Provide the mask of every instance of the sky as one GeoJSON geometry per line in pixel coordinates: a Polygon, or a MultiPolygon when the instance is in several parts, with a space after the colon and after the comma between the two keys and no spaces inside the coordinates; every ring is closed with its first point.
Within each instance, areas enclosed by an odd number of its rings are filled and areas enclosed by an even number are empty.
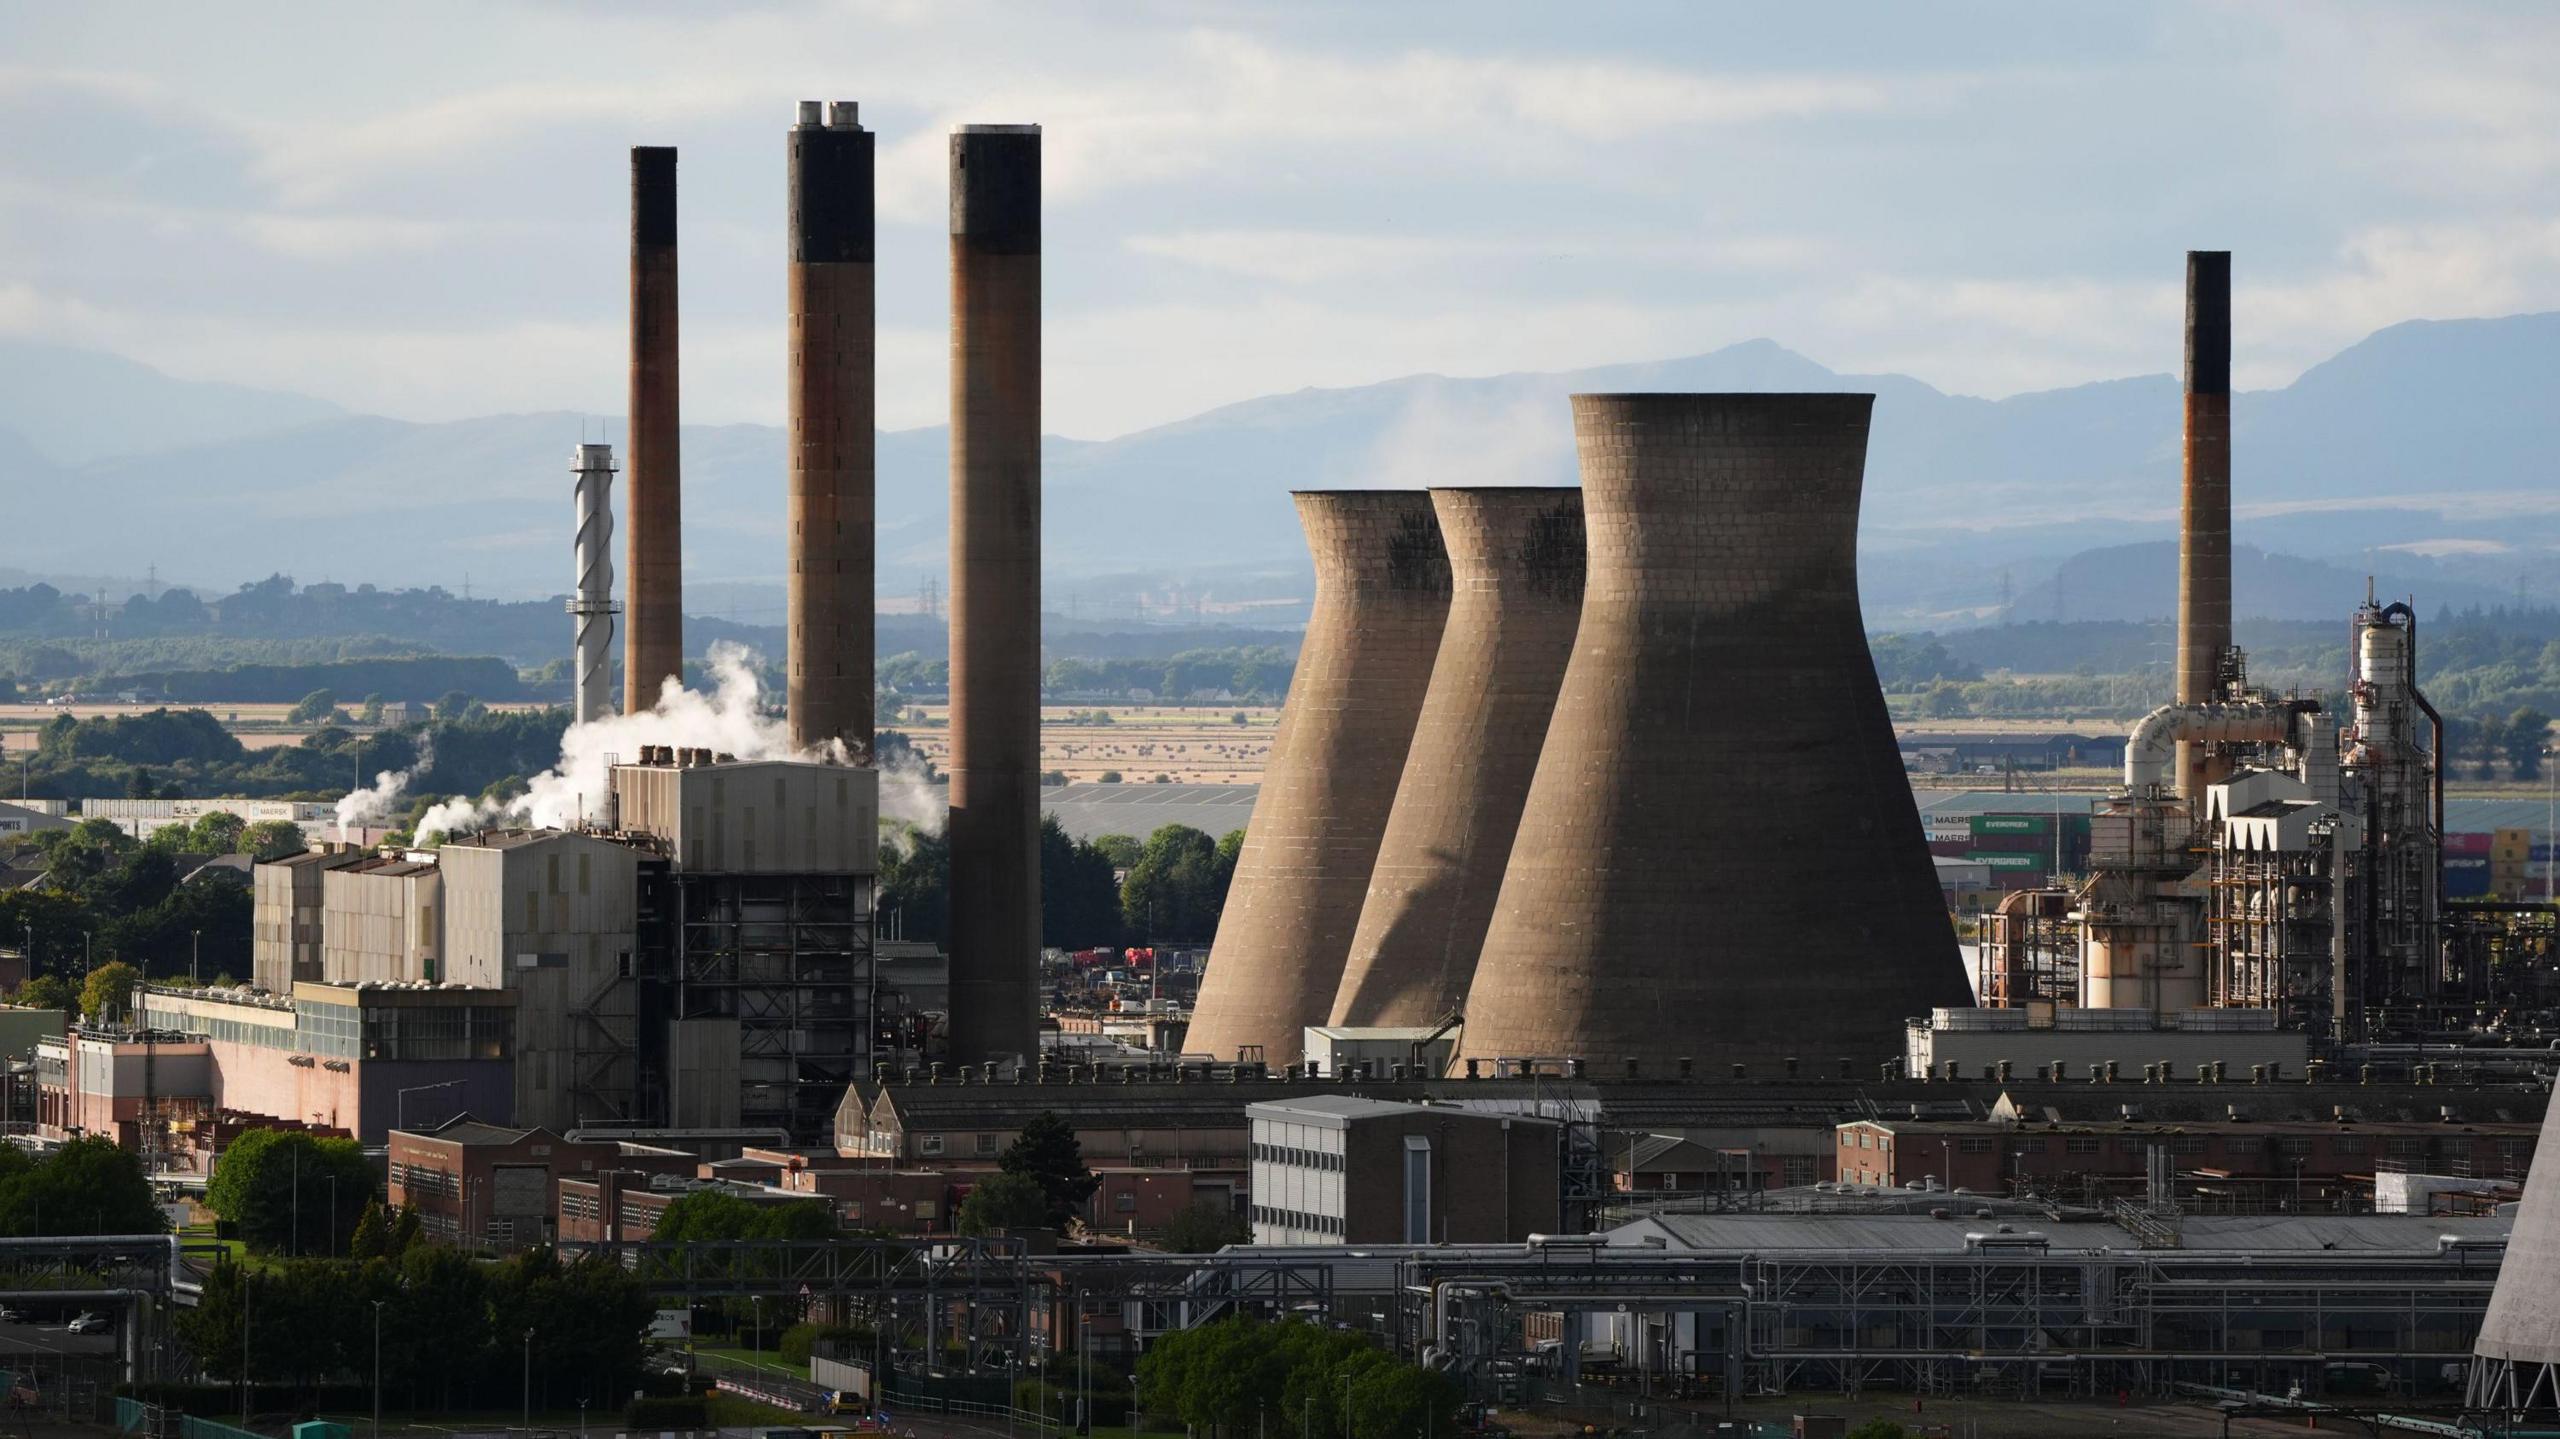
{"type": "Polygon", "coordinates": [[[691,425],[783,418],[784,139],[798,99],[854,99],[879,139],[881,424],[938,424],[946,411],[945,137],[961,122],[1030,122],[1045,127],[1045,429],[1102,439],[1262,394],[1428,373],[1481,374],[1666,358],[1766,336],[1844,372],[1906,372],[1949,391],[1994,396],[2175,369],[2183,249],[2233,249],[2238,381],[2272,387],[2391,322],[2560,308],[2560,7],[2536,4],[1452,4],[839,0],[799,3],[16,5],[0,10],[0,334],[112,350],[180,375],[292,390],[403,419],[622,406],[629,145],[680,147],[684,411],[691,425]]]}

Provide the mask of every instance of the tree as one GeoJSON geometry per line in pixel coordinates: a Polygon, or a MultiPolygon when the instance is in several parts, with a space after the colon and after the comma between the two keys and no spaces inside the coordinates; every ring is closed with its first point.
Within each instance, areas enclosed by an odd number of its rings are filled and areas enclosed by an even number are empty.
{"type": "Polygon", "coordinates": [[[248,825],[241,836],[241,848],[261,861],[271,861],[303,852],[309,845],[299,827],[290,821],[270,820],[248,825]]]}
{"type": "Polygon", "coordinates": [[[2549,729],[2552,721],[2549,715],[2530,707],[2522,707],[2514,711],[2507,720],[2502,737],[2504,750],[2518,780],[2530,780],[2540,778],[2544,751],[2550,742],[2549,729]]]}
{"type": "Polygon", "coordinates": [[[32,1161],[12,1148],[13,1159],[0,1160],[0,1232],[16,1236],[162,1233],[168,1226],[136,1155],[103,1136],[89,1136],[70,1140],[41,1161],[32,1161]]]}
{"type": "Polygon", "coordinates": [[[432,710],[435,719],[443,721],[460,721],[468,715],[474,704],[472,696],[459,688],[447,691],[434,702],[432,710]]]}
{"type": "Polygon", "coordinates": [[[309,691],[288,713],[286,722],[298,724],[324,722],[334,715],[336,708],[335,693],[325,688],[309,691]]]}
{"type": "Polygon", "coordinates": [[[1111,860],[1116,869],[1126,869],[1133,866],[1142,858],[1144,846],[1137,838],[1127,835],[1113,834],[1101,836],[1092,841],[1093,846],[1111,860]]]}
{"type": "Polygon", "coordinates": [[[657,1241],[674,1242],[823,1239],[834,1236],[836,1227],[831,1207],[823,1199],[758,1204],[721,1191],[699,1191],[681,1196],[667,1205],[651,1237],[657,1241]]]}
{"type": "Polygon", "coordinates": [[[384,698],[379,692],[364,695],[359,713],[359,722],[369,726],[378,726],[383,723],[385,702],[384,698]]]}
{"type": "Polygon", "coordinates": [[[89,974],[80,993],[80,1007],[83,1019],[92,1022],[130,1016],[134,993],[142,977],[133,966],[119,960],[103,964],[89,974]]]}
{"type": "Polygon", "coordinates": [[[377,1201],[369,1199],[352,1232],[347,1247],[348,1257],[360,1261],[378,1259],[385,1256],[391,1237],[391,1227],[383,1206],[377,1201]]]}
{"type": "Polygon", "coordinates": [[[1920,711],[1929,718],[1946,718],[1967,716],[1971,711],[1960,686],[1953,683],[1941,681],[1930,686],[1923,696],[1920,711]]]}
{"type": "Polygon", "coordinates": [[[1847,1432],[1846,1439],[1907,1439],[1909,1431],[1896,1421],[1879,1417],[1867,1420],[1847,1432]]]}
{"type": "Polygon", "coordinates": [[[422,1220],[414,1206],[404,1204],[391,1228],[385,1247],[385,1257],[396,1260],[401,1258],[419,1245],[422,1238],[422,1220]]]}
{"type": "Polygon", "coordinates": [[[1040,862],[1043,944],[1052,948],[1081,949],[1117,944],[1121,931],[1120,894],[1113,860],[1094,845],[1073,840],[1054,815],[1041,817],[1040,862]]]}
{"type": "Polygon", "coordinates": [[[1009,1230],[1052,1228],[1048,1195],[1041,1185],[1028,1175],[1000,1172],[975,1185],[960,1207],[955,1220],[962,1235],[998,1235],[1009,1230]]]}
{"type": "Polygon", "coordinates": [[[1048,1225],[1063,1232],[1080,1212],[1100,1182],[1087,1167],[1073,1129],[1054,1111],[1045,1111],[1025,1124],[1015,1140],[998,1159],[1003,1173],[1023,1175],[1039,1185],[1048,1201],[1048,1225]]]}
{"type": "Polygon", "coordinates": [[[1185,1254],[1212,1253],[1226,1246],[1251,1242],[1250,1229],[1228,1204],[1209,1198],[1201,1198],[1177,1212],[1167,1224],[1164,1247],[1171,1252],[1185,1254]]]}
{"type": "Polygon", "coordinates": [[[323,1138],[301,1131],[261,1128],[243,1132],[220,1156],[206,1190],[206,1204],[254,1250],[326,1255],[353,1235],[374,1195],[374,1173],[356,1140],[323,1138]]]}
{"type": "Polygon", "coordinates": [[[192,827],[186,848],[194,852],[220,855],[239,851],[247,825],[241,817],[226,811],[217,810],[207,812],[198,818],[192,827]]]}
{"type": "Polygon", "coordinates": [[[1204,939],[1214,935],[1232,863],[1221,859],[1220,843],[1198,829],[1171,823],[1150,834],[1135,865],[1130,866],[1121,891],[1121,908],[1131,937],[1152,942],[1204,939]]]}
{"type": "Polygon", "coordinates": [[[949,848],[946,836],[909,825],[899,826],[880,846],[877,907],[886,934],[907,939],[939,942],[947,932],[949,896],[949,848]]]}
{"type": "Polygon", "coordinates": [[[41,975],[26,981],[10,999],[10,1003],[24,1008],[61,1010],[67,1013],[77,1005],[79,996],[67,979],[59,975],[41,975]]]}

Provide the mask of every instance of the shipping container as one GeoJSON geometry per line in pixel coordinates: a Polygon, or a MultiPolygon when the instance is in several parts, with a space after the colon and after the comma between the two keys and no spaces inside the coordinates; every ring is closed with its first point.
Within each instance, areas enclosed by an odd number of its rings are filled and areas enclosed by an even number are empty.
{"type": "Polygon", "coordinates": [[[2044,815],[2021,815],[1981,814],[1973,817],[1972,832],[1977,837],[1992,835],[2048,834],[2052,831],[2052,817],[2044,815]]]}
{"type": "Polygon", "coordinates": [[[2493,836],[2487,833],[2447,834],[2443,840],[2442,850],[2445,855],[2478,856],[2485,857],[2491,853],[2493,836]]]}
{"type": "Polygon", "coordinates": [[[2024,854],[1977,850],[1962,856],[1969,861],[1981,864],[1995,870],[2038,870],[2044,867],[2044,859],[2036,854],[2024,854]]]}
{"type": "Polygon", "coordinates": [[[2449,866],[2443,876],[2442,894],[2445,899],[2473,899],[2485,897],[2491,892],[2491,876],[2485,866],[2474,869],[2455,870],[2449,866]]]}

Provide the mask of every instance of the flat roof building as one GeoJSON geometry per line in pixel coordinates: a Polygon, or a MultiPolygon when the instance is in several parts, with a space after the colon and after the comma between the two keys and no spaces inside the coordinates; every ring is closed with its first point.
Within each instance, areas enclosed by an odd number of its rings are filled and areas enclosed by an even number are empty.
{"type": "Polygon", "coordinates": [[[1249,1105],[1253,1243],[1259,1244],[1472,1243],[1513,1241],[1557,1228],[1561,1211],[1561,1125],[1526,1116],[1478,1112],[1452,1105],[1409,1104],[1344,1095],[1321,1095],[1249,1105]]]}

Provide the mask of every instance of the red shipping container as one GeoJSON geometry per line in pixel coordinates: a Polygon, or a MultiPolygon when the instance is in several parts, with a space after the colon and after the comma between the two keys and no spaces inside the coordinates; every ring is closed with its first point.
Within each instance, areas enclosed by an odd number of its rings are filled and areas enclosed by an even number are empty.
{"type": "Polygon", "coordinates": [[[2443,836],[2442,852],[2448,856],[2485,856],[2491,852],[2493,836],[2486,833],[2462,833],[2443,836]]]}

